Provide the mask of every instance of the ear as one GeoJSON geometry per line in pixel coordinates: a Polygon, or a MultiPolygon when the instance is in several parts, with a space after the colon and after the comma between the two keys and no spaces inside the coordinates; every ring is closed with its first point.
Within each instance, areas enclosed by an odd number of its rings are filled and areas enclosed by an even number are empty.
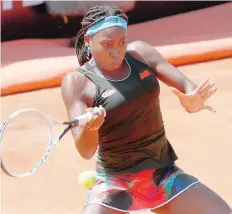
{"type": "Polygon", "coordinates": [[[87,47],[88,45],[89,47],[89,43],[90,37],[89,36],[85,34],[84,37],[84,41],[87,47]]]}

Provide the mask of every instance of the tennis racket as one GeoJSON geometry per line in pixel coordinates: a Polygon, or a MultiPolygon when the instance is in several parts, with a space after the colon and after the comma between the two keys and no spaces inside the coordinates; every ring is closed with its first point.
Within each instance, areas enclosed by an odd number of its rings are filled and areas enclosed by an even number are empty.
{"type": "Polygon", "coordinates": [[[77,117],[73,120],[69,121],[63,121],[55,119],[44,113],[36,109],[31,108],[27,108],[16,111],[9,115],[2,125],[0,132],[0,151],[1,167],[4,172],[8,175],[14,177],[20,178],[28,176],[33,174],[40,168],[44,165],[57,143],[59,142],[68,131],[74,127],[80,127],[84,126],[89,119],[93,116],[93,113],[86,113],[77,117]],[[59,135],[55,135],[54,124],[58,124],[63,125],[62,130],[59,135]],[[23,155],[23,150],[19,148],[21,146],[28,146],[23,155]],[[44,135],[43,131],[43,135],[46,138],[42,138],[42,131],[43,127],[47,129],[44,135]],[[34,161],[34,157],[40,153],[39,160],[34,161]],[[25,171],[25,166],[30,162],[30,166],[25,171]],[[25,160],[28,153],[30,157],[29,160],[25,160]],[[4,151],[6,151],[6,161],[4,158],[4,151]],[[10,165],[16,166],[17,170],[12,168],[10,165]],[[11,142],[13,143],[11,147],[7,149],[11,142]],[[16,156],[20,155],[21,153],[21,157],[17,159],[16,156]],[[21,172],[17,172],[19,167],[21,172]],[[33,137],[36,135],[38,137],[33,137]],[[41,149],[43,151],[41,154],[41,149]]]}

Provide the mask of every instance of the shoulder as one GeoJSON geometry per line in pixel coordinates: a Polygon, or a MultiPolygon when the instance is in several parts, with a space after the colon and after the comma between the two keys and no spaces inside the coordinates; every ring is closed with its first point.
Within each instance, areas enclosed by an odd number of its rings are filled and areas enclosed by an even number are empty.
{"type": "Polygon", "coordinates": [[[68,98],[69,97],[73,97],[73,96],[77,97],[81,96],[81,95],[85,89],[89,80],[88,79],[85,75],[80,72],[76,71],[74,71],[65,75],[62,81],[61,86],[61,92],[64,99],[68,98]]]}
{"type": "Polygon", "coordinates": [[[77,71],[72,71],[74,72],[71,72],[65,75],[62,81],[61,87],[64,87],[65,88],[69,86],[74,87],[83,88],[83,87],[87,81],[87,77],[83,74],[82,73],[77,71]]]}
{"type": "Polygon", "coordinates": [[[149,49],[153,47],[150,45],[150,44],[140,40],[139,40],[132,42],[128,44],[128,50],[134,51],[139,50],[149,50],[149,49]]]}
{"type": "Polygon", "coordinates": [[[154,47],[151,45],[145,42],[141,41],[135,41],[133,42],[128,44],[128,46],[127,51],[132,54],[136,54],[142,56],[140,57],[145,56],[146,56],[146,55],[154,53],[156,51],[154,47]]]}
{"type": "Polygon", "coordinates": [[[140,61],[141,61],[146,64],[150,66],[155,63],[159,61],[164,60],[164,59],[160,53],[151,45],[150,44],[143,41],[135,41],[133,42],[128,44],[127,51],[128,54],[140,61]]]}

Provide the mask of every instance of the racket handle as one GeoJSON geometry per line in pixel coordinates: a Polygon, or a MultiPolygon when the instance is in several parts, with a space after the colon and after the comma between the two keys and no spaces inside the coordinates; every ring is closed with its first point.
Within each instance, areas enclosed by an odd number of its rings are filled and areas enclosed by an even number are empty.
{"type": "Polygon", "coordinates": [[[63,124],[68,125],[71,127],[76,127],[80,126],[85,125],[85,124],[93,114],[89,112],[87,113],[86,113],[75,118],[75,119],[63,122],[63,124]]]}
{"type": "MultiPolygon", "coordinates": [[[[93,115],[91,112],[88,112],[82,115],[77,117],[78,121],[80,126],[85,124],[93,115]]],[[[101,106],[99,107],[104,110],[104,118],[106,116],[106,112],[104,108],[101,106]]]]}
{"type": "MultiPolygon", "coordinates": [[[[68,125],[72,127],[75,127],[85,125],[88,121],[93,115],[93,113],[89,112],[86,113],[75,118],[74,120],[63,122],[63,124],[68,125]]],[[[100,108],[104,110],[104,117],[106,116],[106,112],[104,108],[101,105],[100,108]]]]}
{"type": "Polygon", "coordinates": [[[78,120],[78,125],[81,126],[86,124],[86,123],[93,115],[93,114],[89,112],[84,114],[80,116],[79,115],[76,119],[78,120]]]}
{"type": "MultiPolygon", "coordinates": [[[[80,126],[82,125],[86,125],[84,124],[94,115],[90,112],[88,112],[82,115],[77,117],[76,120],[77,118],[80,126]]],[[[100,105],[100,109],[104,110],[104,118],[106,116],[106,112],[104,108],[101,106],[100,105]]]]}

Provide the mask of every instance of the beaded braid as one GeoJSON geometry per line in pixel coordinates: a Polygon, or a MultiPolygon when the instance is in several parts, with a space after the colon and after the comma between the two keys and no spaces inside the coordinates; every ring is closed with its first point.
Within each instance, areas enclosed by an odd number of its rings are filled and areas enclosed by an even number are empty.
{"type": "Polygon", "coordinates": [[[81,23],[82,27],[78,34],[76,38],[76,52],[79,63],[81,66],[87,62],[88,61],[89,61],[92,56],[90,53],[89,55],[87,51],[88,47],[85,44],[84,40],[84,36],[88,28],[96,23],[109,16],[118,16],[128,21],[128,17],[126,15],[122,10],[117,7],[113,5],[102,5],[104,6],[99,6],[93,7],[89,10],[83,19],[81,23]]]}

